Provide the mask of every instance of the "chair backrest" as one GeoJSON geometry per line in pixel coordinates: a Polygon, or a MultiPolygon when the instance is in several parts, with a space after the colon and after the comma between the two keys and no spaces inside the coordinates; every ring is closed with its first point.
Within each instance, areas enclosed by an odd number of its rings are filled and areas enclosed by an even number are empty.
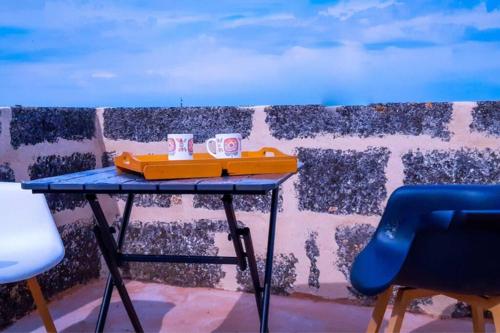
{"type": "Polygon", "coordinates": [[[398,284],[426,289],[431,289],[465,294],[482,295],[500,295],[500,262],[490,257],[500,250],[500,211],[490,211],[456,211],[448,229],[440,230],[433,229],[427,230],[421,230],[417,232],[409,252],[396,280],[398,284]]]}
{"type": "Polygon", "coordinates": [[[420,288],[435,289],[454,284],[457,288],[452,291],[482,294],[500,294],[500,283],[492,283],[483,277],[491,277],[500,282],[500,265],[490,258],[487,254],[499,252],[500,248],[500,229],[498,224],[500,217],[500,185],[467,185],[415,185],[400,187],[390,197],[380,223],[372,238],[363,251],[358,255],[353,263],[350,276],[353,287],[362,293],[369,295],[375,295],[385,290],[394,283],[420,288]],[[466,290],[462,287],[468,283],[466,290]]]}
{"type": "Polygon", "coordinates": [[[58,242],[62,245],[60,237],[44,196],[41,194],[34,194],[30,191],[22,189],[20,183],[14,183],[0,182],[0,238],[22,236],[23,233],[35,233],[40,234],[40,236],[53,238],[53,242],[58,242]]]}

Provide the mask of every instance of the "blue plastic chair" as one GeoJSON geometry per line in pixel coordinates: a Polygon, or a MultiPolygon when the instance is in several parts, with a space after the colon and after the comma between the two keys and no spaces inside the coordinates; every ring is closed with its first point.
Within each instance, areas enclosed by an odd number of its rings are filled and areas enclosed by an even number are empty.
{"type": "Polygon", "coordinates": [[[40,315],[48,332],[55,332],[56,330],[37,280],[36,276],[50,269],[60,262],[64,256],[64,247],[43,194],[33,194],[29,191],[22,190],[20,183],[10,183],[0,182],[0,284],[22,281],[26,280],[40,315]]]}
{"type": "Polygon", "coordinates": [[[492,312],[497,331],[500,331],[500,297],[494,297],[500,295],[500,261],[493,259],[500,250],[500,185],[416,185],[398,188],[390,197],[378,227],[370,241],[362,252],[356,258],[351,269],[351,282],[353,287],[363,294],[371,296],[379,295],[368,328],[368,332],[377,332],[381,325],[386,308],[394,286],[399,286],[388,330],[392,332],[399,332],[406,308],[412,299],[440,294],[446,295],[468,303],[472,308],[474,331],[484,331],[483,309],[488,309],[492,312]]]}

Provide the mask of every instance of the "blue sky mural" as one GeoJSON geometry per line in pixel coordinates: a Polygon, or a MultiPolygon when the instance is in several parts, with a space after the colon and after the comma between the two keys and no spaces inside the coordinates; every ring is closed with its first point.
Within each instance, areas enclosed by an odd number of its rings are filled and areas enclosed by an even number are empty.
{"type": "Polygon", "coordinates": [[[185,105],[238,105],[323,103],[331,105],[399,101],[500,100],[500,1],[362,0],[325,1],[317,0],[180,1],[168,0],[65,1],[3,0],[0,5],[0,105],[155,106],[179,105],[181,97],[185,105]]]}

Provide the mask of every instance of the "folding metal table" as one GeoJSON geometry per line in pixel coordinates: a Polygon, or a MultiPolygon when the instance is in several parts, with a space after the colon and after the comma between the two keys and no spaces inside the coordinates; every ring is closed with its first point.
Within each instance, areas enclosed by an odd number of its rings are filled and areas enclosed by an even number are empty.
{"type": "Polygon", "coordinates": [[[93,228],[97,242],[110,273],[108,277],[96,326],[96,332],[103,332],[113,288],[116,287],[135,331],[144,332],[121,276],[119,269],[125,262],[203,263],[208,264],[235,264],[242,270],[249,269],[255,292],[255,296],[260,322],[260,332],[268,332],[268,326],[272,265],[278,203],[279,186],[293,174],[272,174],[241,176],[230,176],[214,178],[147,181],[140,175],[125,173],[118,173],[114,167],[109,167],[23,182],[22,187],[35,193],[77,193],[85,196],[95,216],[95,224],[93,228]],[[134,194],[217,194],[221,195],[229,227],[229,238],[233,243],[236,257],[218,256],[171,255],[153,255],[124,253],[121,251],[134,200],[134,194]],[[264,280],[263,287],[260,281],[249,227],[238,227],[233,205],[233,195],[265,195],[272,191],[264,280]],[[114,230],[108,223],[97,198],[96,194],[126,194],[127,198],[117,240],[113,236],[114,230]]]}

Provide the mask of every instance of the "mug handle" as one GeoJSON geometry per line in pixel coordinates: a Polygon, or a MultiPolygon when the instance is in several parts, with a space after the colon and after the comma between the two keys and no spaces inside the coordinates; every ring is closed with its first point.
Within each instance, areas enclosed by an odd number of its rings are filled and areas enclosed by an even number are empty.
{"type": "Polygon", "coordinates": [[[206,141],[206,146],[207,152],[215,158],[217,158],[216,153],[212,152],[210,146],[211,142],[215,143],[214,144],[215,150],[216,148],[216,142],[215,138],[211,138],[206,141]]]}

